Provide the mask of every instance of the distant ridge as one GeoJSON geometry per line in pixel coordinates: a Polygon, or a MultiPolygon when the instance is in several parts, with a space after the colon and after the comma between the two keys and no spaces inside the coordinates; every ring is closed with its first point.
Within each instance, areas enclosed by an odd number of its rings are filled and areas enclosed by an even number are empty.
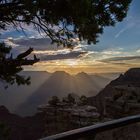
{"type": "Polygon", "coordinates": [[[62,71],[57,71],[53,73],[52,73],[48,79],[22,104],[18,107],[17,112],[17,113],[22,114],[31,114],[35,112],[38,105],[42,104],[46,104],[51,97],[53,96],[57,96],[60,98],[67,96],[69,93],[73,93],[78,95],[79,96],[83,95],[90,96],[95,96],[110,80],[110,79],[93,75],[89,75],[86,73],[82,72],[76,75],[70,75],[69,73],[62,71]]]}

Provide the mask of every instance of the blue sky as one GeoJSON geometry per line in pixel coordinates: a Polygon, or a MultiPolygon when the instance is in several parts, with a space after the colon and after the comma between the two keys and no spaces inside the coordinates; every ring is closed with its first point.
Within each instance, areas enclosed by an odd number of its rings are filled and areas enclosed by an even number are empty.
{"type": "Polygon", "coordinates": [[[27,49],[27,47],[34,47],[35,51],[34,52],[37,56],[41,58],[41,61],[35,65],[31,67],[26,67],[25,70],[46,70],[51,71],[60,70],[64,70],[72,72],[76,72],[83,71],[92,73],[93,72],[122,72],[132,67],[140,67],[140,23],[140,0],[133,0],[130,6],[127,17],[121,22],[117,23],[115,27],[107,27],[104,29],[104,33],[100,36],[99,41],[96,45],[80,45],[75,48],[72,52],[68,50],[61,47],[59,49],[54,45],[50,45],[50,42],[48,38],[41,38],[37,31],[32,28],[28,27],[26,29],[26,37],[22,32],[18,32],[14,29],[11,28],[1,34],[0,39],[5,40],[6,43],[13,46],[13,50],[12,53],[16,55],[21,52],[27,49]]]}
{"type": "Polygon", "coordinates": [[[130,6],[127,17],[122,21],[124,22],[117,23],[115,27],[109,27],[105,28],[103,36],[102,34],[99,40],[101,41],[96,45],[98,46],[102,46],[102,48],[103,48],[109,47],[113,45],[115,47],[122,47],[127,50],[127,49],[131,49],[129,50],[133,49],[131,48],[135,49],[139,47],[140,45],[140,38],[139,40],[140,34],[140,0],[133,0],[130,6]]]}

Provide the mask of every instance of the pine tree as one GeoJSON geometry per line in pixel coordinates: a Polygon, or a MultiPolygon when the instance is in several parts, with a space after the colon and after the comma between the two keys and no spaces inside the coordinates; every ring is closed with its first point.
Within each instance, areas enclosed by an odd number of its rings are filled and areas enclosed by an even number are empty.
{"type": "Polygon", "coordinates": [[[39,61],[39,59],[27,60],[26,57],[27,56],[34,50],[31,48],[30,48],[26,51],[25,52],[18,55],[17,58],[12,58],[12,53],[10,57],[7,57],[7,54],[9,54],[11,50],[11,47],[6,47],[5,43],[0,43],[0,80],[5,83],[6,83],[5,88],[8,88],[8,84],[9,84],[13,85],[11,84],[17,83],[19,85],[26,85],[24,84],[29,85],[30,83],[30,77],[27,77],[27,78],[18,74],[23,69],[22,66],[25,65],[31,65],[39,61]]]}

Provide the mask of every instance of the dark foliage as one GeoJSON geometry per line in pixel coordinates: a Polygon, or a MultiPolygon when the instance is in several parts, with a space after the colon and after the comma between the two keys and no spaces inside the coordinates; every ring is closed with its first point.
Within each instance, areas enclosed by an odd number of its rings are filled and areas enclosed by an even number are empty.
{"type": "Polygon", "coordinates": [[[9,135],[10,129],[4,124],[0,122],[0,139],[3,140],[8,140],[9,139],[9,135]]]}
{"type": "Polygon", "coordinates": [[[78,37],[80,41],[81,40],[87,41],[87,43],[96,43],[99,35],[103,33],[104,27],[109,26],[114,26],[116,22],[120,22],[126,17],[128,8],[132,0],[0,0],[0,29],[6,29],[7,26],[12,24],[13,26],[22,28],[22,23],[29,24],[33,24],[36,29],[40,32],[44,32],[48,36],[51,38],[52,42],[56,42],[58,45],[62,44],[69,47],[74,44],[73,40],[78,37]]]}
{"type": "Polygon", "coordinates": [[[48,101],[50,102],[48,102],[50,106],[56,107],[60,102],[59,98],[57,96],[53,96],[51,100],[48,101]]]}
{"type": "Polygon", "coordinates": [[[22,69],[22,66],[25,65],[31,65],[39,61],[39,59],[29,60],[28,61],[25,57],[29,55],[33,50],[34,49],[30,48],[25,52],[18,55],[17,58],[12,58],[12,54],[10,57],[7,57],[7,54],[9,54],[11,49],[11,47],[6,47],[4,43],[0,43],[0,81],[6,83],[5,88],[8,88],[8,84],[9,84],[13,85],[11,84],[17,83],[19,85],[25,85],[25,84],[29,85],[30,83],[30,77],[27,77],[27,78],[18,74],[22,69]]]}

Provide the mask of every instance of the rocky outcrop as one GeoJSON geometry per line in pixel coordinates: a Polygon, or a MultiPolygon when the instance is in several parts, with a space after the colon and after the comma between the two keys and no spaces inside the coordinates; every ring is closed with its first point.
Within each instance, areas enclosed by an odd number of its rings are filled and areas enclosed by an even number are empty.
{"type": "MultiPolygon", "coordinates": [[[[127,102],[128,100],[124,99],[126,100],[122,99],[122,97],[128,98],[133,98],[134,96],[135,95],[131,95],[135,93],[137,96],[137,101],[140,97],[140,68],[131,68],[133,69],[129,69],[126,73],[122,74],[116,79],[112,81],[98,94],[94,97],[90,97],[89,99],[89,103],[97,107],[101,114],[106,114],[107,112],[106,108],[106,104],[109,104],[110,107],[118,104],[123,102],[127,102]],[[118,102],[115,105],[114,101],[115,98],[119,98],[118,102]],[[111,101],[110,103],[108,99],[109,97],[112,101],[113,100],[111,104],[111,101]]],[[[131,102],[133,102],[133,99],[131,99],[130,103],[131,102]]],[[[135,114],[133,111],[132,115],[134,113],[135,115],[136,111],[135,114]]],[[[139,101],[138,100],[137,102],[138,103],[139,101]]],[[[113,109],[114,108],[110,109],[113,110],[113,109]]],[[[122,113],[124,112],[123,110],[122,113]]],[[[134,104],[133,105],[134,107],[134,104]]],[[[139,111],[140,113],[140,110],[139,111]]]]}

